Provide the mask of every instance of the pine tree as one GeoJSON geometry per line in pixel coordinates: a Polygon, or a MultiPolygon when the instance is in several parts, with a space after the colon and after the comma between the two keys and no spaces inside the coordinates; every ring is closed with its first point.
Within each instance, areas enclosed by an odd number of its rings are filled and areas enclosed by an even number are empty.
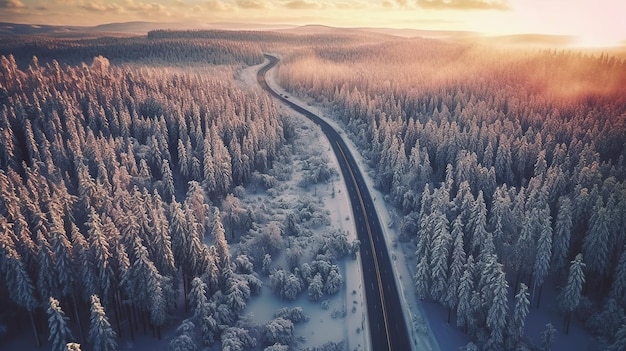
{"type": "Polygon", "coordinates": [[[523,338],[525,326],[525,320],[529,310],[530,303],[528,298],[529,296],[526,285],[521,282],[519,291],[515,298],[516,302],[515,304],[512,318],[509,322],[506,343],[506,349],[512,350],[516,349],[522,338],[523,338]]]}
{"type": "Polygon", "coordinates": [[[331,269],[326,279],[324,287],[324,292],[328,295],[333,295],[339,291],[343,283],[343,279],[339,270],[339,267],[335,265],[332,265],[331,269]]]}
{"type": "Polygon", "coordinates": [[[562,292],[561,307],[566,314],[565,327],[565,333],[568,333],[571,314],[578,306],[580,302],[583,286],[585,282],[584,269],[585,265],[582,254],[578,254],[571,263],[567,284],[562,292]]]}
{"type": "Polygon", "coordinates": [[[589,272],[597,276],[602,280],[610,274],[608,267],[610,258],[609,248],[610,242],[610,234],[608,225],[609,221],[607,208],[603,206],[603,199],[599,197],[592,210],[592,215],[589,222],[589,229],[583,241],[583,252],[589,272]]]}
{"type": "MultiPolygon", "coordinates": [[[[89,251],[91,259],[96,275],[95,293],[103,298],[106,302],[109,297],[109,292],[111,288],[113,273],[110,264],[111,256],[109,242],[119,235],[119,232],[115,234],[108,233],[113,236],[107,237],[107,233],[105,235],[103,222],[92,206],[90,210],[89,219],[86,224],[88,228],[89,242],[90,246],[89,251]]],[[[107,217],[108,227],[117,230],[107,217]]]]}
{"type": "Polygon", "coordinates": [[[161,172],[163,184],[163,192],[165,201],[172,202],[175,198],[175,190],[173,176],[168,160],[163,160],[161,168],[161,172]]]}
{"type": "Polygon", "coordinates": [[[97,295],[91,295],[91,315],[90,322],[89,339],[93,345],[93,351],[112,351],[117,350],[116,334],[113,330],[97,295]]]}
{"type": "Polygon", "coordinates": [[[485,239],[487,232],[486,228],[487,220],[487,212],[485,203],[483,197],[482,191],[480,191],[472,207],[468,224],[469,233],[471,233],[470,239],[471,247],[475,249],[482,247],[482,243],[485,239]]]}
{"type": "Polygon", "coordinates": [[[171,340],[168,346],[168,351],[195,351],[199,348],[194,340],[193,335],[195,328],[194,323],[190,320],[186,318],[176,330],[177,336],[171,340]]]}
{"type": "Polygon", "coordinates": [[[64,232],[55,232],[52,237],[52,248],[55,259],[55,267],[58,277],[58,281],[62,297],[63,296],[67,296],[73,293],[75,277],[73,270],[74,264],[72,254],[72,247],[70,242],[64,232]]]}
{"type": "Polygon", "coordinates": [[[470,255],[467,260],[464,271],[459,284],[458,291],[457,323],[457,327],[462,327],[466,330],[474,321],[471,313],[472,309],[471,304],[472,294],[474,290],[474,282],[473,278],[474,274],[474,260],[472,255],[470,255]]]}
{"type": "Polygon", "coordinates": [[[211,314],[210,306],[206,294],[206,285],[200,278],[196,277],[191,281],[192,288],[189,294],[190,307],[193,312],[193,317],[200,326],[203,344],[207,346],[211,345],[215,339],[215,335],[217,332],[217,323],[211,314]]]}
{"type": "Polygon", "coordinates": [[[73,338],[70,330],[67,324],[68,319],[65,315],[60,306],[59,301],[50,296],[47,311],[48,317],[48,325],[50,334],[48,340],[52,341],[52,351],[64,351],[69,340],[69,339],[73,338]]]}
{"type": "Polygon", "coordinates": [[[434,239],[431,256],[430,273],[431,271],[431,297],[437,301],[441,302],[445,300],[445,293],[448,274],[448,258],[452,239],[449,230],[449,224],[446,216],[438,211],[436,211],[437,215],[437,218],[434,230],[433,239],[434,239]]]}
{"type": "Polygon", "coordinates": [[[488,310],[486,323],[491,332],[491,336],[488,342],[489,347],[486,348],[497,350],[502,349],[508,308],[508,300],[507,296],[508,290],[508,285],[504,273],[501,268],[493,279],[493,300],[488,310]]]}
{"type": "Polygon", "coordinates": [[[550,265],[550,261],[552,250],[552,233],[551,218],[549,214],[550,208],[546,205],[546,208],[541,212],[540,225],[540,231],[533,271],[533,299],[534,297],[534,291],[538,285],[540,288],[540,292],[537,301],[537,306],[539,306],[541,295],[541,287],[545,278],[549,271],[550,265]]]}
{"type": "Polygon", "coordinates": [[[133,249],[134,253],[134,259],[124,280],[124,284],[129,287],[128,295],[133,303],[141,309],[150,313],[150,320],[154,326],[161,326],[165,321],[165,312],[167,308],[166,298],[164,292],[164,279],[157,270],[153,262],[149,259],[147,249],[143,245],[140,238],[136,236],[133,249]]]}
{"type": "Polygon", "coordinates": [[[559,198],[557,218],[555,223],[554,242],[552,260],[552,266],[555,271],[559,271],[566,267],[565,266],[569,250],[571,234],[573,224],[571,200],[567,197],[563,196],[559,198]]]}
{"type": "Polygon", "coordinates": [[[430,281],[429,267],[427,257],[422,257],[417,265],[416,270],[414,277],[414,281],[417,293],[419,298],[422,299],[429,297],[429,279],[430,281]]]}
{"type": "Polygon", "coordinates": [[[464,272],[464,267],[466,260],[466,254],[464,249],[463,234],[463,225],[460,216],[454,220],[451,235],[454,241],[453,244],[453,248],[449,270],[446,293],[446,297],[445,301],[448,308],[448,322],[450,324],[451,310],[457,307],[459,300],[458,289],[459,291],[460,282],[464,272]]]}
{"type": "Polygon", "coordinates": [[[541,350],[544,351],[551,351],[555,340],[556,334],[557,331],[551,323],[547,323],[546,325],[546,329],[541,335],[542,339],[541,344],[541,350]]]}
{"type": "Polygon", "coordinates": [[[215,208],[213,214],[214,221],[213,224],[212,235],[217,252],[219,260],[218,266],[222,272],[231,265],[231,257],[228,243],[225,237],[225,231],[223,226],[221,220],[219,209],[215,208]]]}
{"type": "Polygon", "coordinates": [[[256,339],[249,334],[248,330],[242,328],[234,327],[229,327],[223,332],[221,337],[222,347],[222,351],[243,351],[251,348],[256,346],[256,339]]]}
{"type": "Polygon", "coordinates": [[[313,301],[318,301],[323,295],[323,287],[324,287],[322,279],[320,273],[316,273],[315,275],[310,282],[308,288],[308,294],[309,298],[313,301]]]}

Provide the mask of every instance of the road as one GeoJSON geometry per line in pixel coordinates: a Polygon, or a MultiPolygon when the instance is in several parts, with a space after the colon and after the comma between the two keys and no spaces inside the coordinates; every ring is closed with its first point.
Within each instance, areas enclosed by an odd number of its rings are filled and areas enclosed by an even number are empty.
{"type": "Polygon", "coordinates": [[[318,116],[277,93],[266,83],[265,74],[278,63],[278,59],[270,55],[264,55],[270,62],[260,69],[257,75],[257,80],[262,88],[297,112],[302,114],[320,126],[330,143],[336,156],[347,186],[357,232],[357,236],[361,243],[360,249],[371,342],[371,349],[376,351],[389,350],[407,351],[411,350],[411,346],[398,291],[380,222],[367,186],[355,160],[338,132],[318,116]]]}

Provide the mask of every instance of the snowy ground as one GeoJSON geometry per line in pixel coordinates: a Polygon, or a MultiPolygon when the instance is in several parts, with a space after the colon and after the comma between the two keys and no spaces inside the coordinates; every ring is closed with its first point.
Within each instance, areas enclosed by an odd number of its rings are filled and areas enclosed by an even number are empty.
{"type": "MultiPolygon", "coordinates": [[[[294,336],[298,341],[296,349],[319,346],[331,341],[346,341],[347,350],[368,350],[369,334],[367,323],[364,291],[362,287],[362,279],[360,255],[355,259],[348,257],[337,263],[341,269],[344,280],[344,285],[340,292],[328,299],[328,308],[322,308],[322,302],[326,297],[315,303],[310,301],[304,291],[296,301],[283,301],[270,290],[268,279],[264,279],[265,284],[261,296],[251,299],[244,313],[259,326],[272,319],[275,311],[283,307],[293,307],[300,306],[310,318],[308,322],[296,325],[294,336]],[[338,312],[345,311],[345,317],[337,317],[338,312]]],[[[318,126],[306,118],[294,112],[285,106],[280,106],[280,110],[297,118],[297,142],[302,143],[305,152],[323,155],[337,172],[330,182],[311,186],[307,191],[297,184],[302,176],[297,174],[302,165],[303,160],[296,155],[291,166],[295,173],[291,180],[281,185],[280,195],[270,198],[264,195],[260,199],[276,203],[293,203],[304,196],[314,197],[329,212],[331,228],[347,232],[349,242],[356,240],[356,233],[344,180],[339,170],[338,163],[327,140],[318,126]]],[[[244,69],[237,74],[236,79],[249,88],[258,86],[256,79],[256,73],[263,64],[244,69]]],[[[279,256],[277,261],[273,261],[273,265],[281,264],[279,256]]],[[[260,200],[255,196],[255,201],[260,200]]],[[[324,228],[320,231],[329,230],[324,228]]]]}

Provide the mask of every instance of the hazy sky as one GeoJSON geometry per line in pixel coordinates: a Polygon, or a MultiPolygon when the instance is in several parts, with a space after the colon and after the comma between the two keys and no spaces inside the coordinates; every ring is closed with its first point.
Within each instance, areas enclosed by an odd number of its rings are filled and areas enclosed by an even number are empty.
{"type": "Polygon", "coordinates": [[[0,21],[37,24],[93,25],[111,22],[137,21],[196,22],[238,22],[280,24],[322,24],[336,26],[367,26],[448,30],[466,30],[494,34],[525,33],[563,34],[581,36],[587,44],[603,44],[626,40],[626,0],[369,0],[316,1],[312,0],[0,0],[0,21]]]}

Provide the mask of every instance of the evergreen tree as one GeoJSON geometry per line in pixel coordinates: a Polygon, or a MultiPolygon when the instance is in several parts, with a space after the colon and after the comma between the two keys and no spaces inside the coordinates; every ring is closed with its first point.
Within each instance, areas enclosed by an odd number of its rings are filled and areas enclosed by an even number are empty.
{"type": "Polygon", "coordinates": [[[431,275],[431,295],[434,300],[441,302],[445,300],[445,294],[448,275],[448,258],[452,239],[448,228],[449,224],[445,215],[437,211],[437,218],[434,230],[433,238],[434,240],[432,249],[430,269],[431,275]]]}
{"type": "MultiPolygon", "coordinates": [[[[541,287],[545,278],[549,271],[550,265],[550,261],[552,250],[552,232],[551,219],[549,213],[550,209],[546,204],[546,208],[541,212],[540,225],[540,231],[533,271],[533,296],[536,286],[541,287]]],[[[541,296],[540,294],[536,304],[539,305],[541,296]]]]}
{"type": "Polygon", "coordinates": [[[454,220],[451,235],[454,241],[448,277],[445,302],[449,310],[448,317],[448,323],[450,323],[450,315],[451,310],[457,307],[459,300],[459,290],[460,282],[464,272],[464,267],[466,260],[466,254],[464,249],[463,234],[463,225],[460,216],[454,220]]]}
{"type": "Polygon", "coordinates": [[[414,277],[414,281],[417,293],[420,299],[428,298],[429,294],[429,283],[430,278],[428,260],[426,256],[422,257],[417,265],[416,270],[414,277]]]}
{"type": "Polygon", "coordinates": [[[222,347],[222,351],[243,351],[252,347],[256,346],[256,339],[248,334],[250,333],[246,329],[235,327],[229,327],[223,332],[221,337],[222,347]]]}
{"type": "Polygon", "coordinates": [[[326,279],[324,287],[324,292],[328,295],[333,295],[340,290],[343,283],[343,279],[339,270],[339,267],[335,265],[332,265],[331,269],[326,279]]]}
{"type": "Polygon", "coordinates": [[[217,254],[219,259],[218,264],[220,271],[224,272],[225,269],[230,267],[231,261],[231,257],[228,243],[225,237],[225,231],[221,221],[219,209],[215,208],[213,214],[214,221],[213,224],[212,235],[216,249],[217,254]]]}
{"type": "Polygon", "coordinates": [[[206,347],[212,344],[215,338],[215,334],[217,333],[217,323],[212,315],[210,306],[206,294],[206,284],[199,278],[197,277],[192,280],[192,288],[189,294],[190,306],[193,313],[194,320],[198,322],[200,326],[203,343],[206,347]]]}
{"type": "Polygon", "coordinates": [[[163,160],[161,168],[161,173],[163,184],[163,197],[165,201],[172,202],[175,198],[175,190],[173,176],[168,160],[163,160]]]}
{"type": "MultiPolygon", "coordinates": [[[[110,241],[115,239],[120,234],[107,233],[112,236],[108,236],[104,231],[104,226],[100,216],[95,211],[92,206],[90,210],[89,219],[87,223],[90,247],[89,250],[92,264],[95,269],[96,277],[95,291],[97,295],[102,296],[105,301],[108,299],[113,277],[113,273],[110,265],[111,257],[110,249],[109,245],[110,241]]],[[[107,218],[108,227],[118,231],[107,218]]]]}
{"type": "Polygon", "coordinates": [[[557,331],[551,323],[547,323],[546,325],[546,329],[541,335],[542,340],[541,343],[541,350],[544,351],[551,351],[555,340],[556,334],[557,331]]]}
{"type": "Polygon", "coordinates": [[[113,330],[97,295],[92,295],[91,300],[91,313],[89,335],[89,339],[93,345],[93,351],[112,351],[117,350],[116,334],[113,330]]]}
{"type": "Polygon", "coordinates": [[[190,320],[186,318],[176,330],[177,336],[172,339],[168,345],[168,351],[195,351],[199,348],[194,340],[193,334],[195,327],[194,323],[190,320]]]}
{"type": "Polygon", "coordinates": [[[565,331],[567,335],[569,328],[569,322],[571,317],[571,313],[577,308],[580,302],[583,286],[585,282],[584,269],[585,265],[582,254],[578,254],[571,263],[567,284],[564,289],[560,301],[562,310],[566,312],[565,331]]]}
{"type": "Polygon", "coordinates": [[[507,296],[508,290],[508,284],[506,280],[504,272],[501,269],[494,278],[493,285],[493,300],[488,310],[486,323],[491,332],[491,336],[487,344],[490,346],[486,348],[497,350],[502,349],[503,345],[506,320],[508,309],[508,300],[507,296]]]}
{"type": "Polygon", "coordinates": [[[554,242],[552,260],[552,266],[555,271],[559,271],[565,268],[569,251],[570,241],[573,222],[571,200],[567,197],[563,196],[559,198],[557,218],[555,223],[554,242]]]}
{"type": "Polygon", "coordinates": [[[52,341],[52,351],[65,351],[68,341],[73,337],[67,323],[68,319],[65,315],[60,306],[59,301],[50,296],[47,311],[48,317],[48,325],[50,334],[48,340],[52,341]]]}
{"type": "Polygon", "coordinates": [[[597,276],[603,279],[610,274],[608,267],[610,258],[609,246],[610,242],[609,221],[607,208],[603,206],[602,198],[599,197],[592,210],[592,215],[589,222],[589,229],[583,241],[583,252],[589,272],[594,273],[593,276],[597,276]]]}
{"type": "Polygon", "coordinates": [[[526,285],[521,282],[519,291],[515,298],[515,304],[512,317],[508,325],[508,330],[506,342],[506,349],[513,350],[517,348],[524,335],[525,324],[525,320],[529,310],[530,303],[528,298],[529,296],[526,285]]]}
{"type": "Polygon", "coordinates": [[[310,282],[308,288],[308,294],[309,298],[313,301],[318,301],[323,295],[323,287],[324,287],[322,279],[320,273],[316,273],[315,275],[310,282]]]}
{"type": "Polygon", "coordinates": [[[474,282],[473,278],[474,272],[474,260],[472,255],[470,255],[467,260],[464,271],[459,284],[458,291],[457,323],[457,327],[462,327],[467,331],[468,326],[475,322],[471,313],[472,309],[471,304],[472,294],[474,290],[474,282]]]}
{"type": "Polygon", "coordinates": [[[160,326],[165,322],[165,315],[167,307],[166,297],[164,291],[164,286],[167,282],[160,274],[151,260],[149,259],[147,249],[143,245],[140,238],[136,236],[133,249],[134,253],[134,259],[125,278],[125,285],[129,287],[128,295],[133,303],[141,309],[150,313],[150,319],[153,325],[160,326]]]}

